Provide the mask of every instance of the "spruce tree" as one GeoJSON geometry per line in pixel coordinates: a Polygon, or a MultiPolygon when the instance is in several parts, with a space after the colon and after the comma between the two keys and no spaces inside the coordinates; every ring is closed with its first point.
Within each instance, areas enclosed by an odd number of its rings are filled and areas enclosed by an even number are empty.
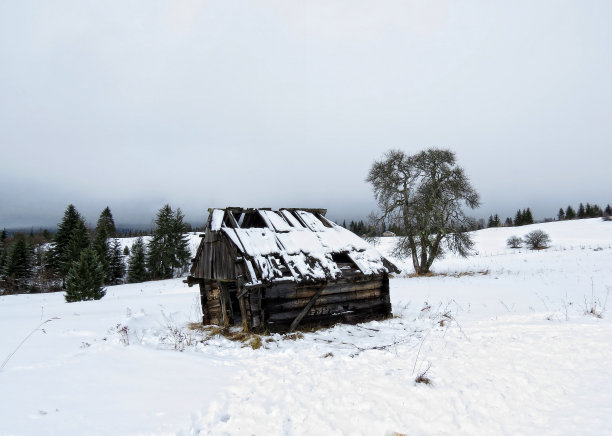
{"type": "Polygon", "coordinates": [[[576,214],[575,210],[570,206],[572,205],[568,205],[567,210],[566,208],[565,216],[567,220],[571,220],[576,218],[576,214]]]}
{"type": "Polygon", "coordinates": [[[32,248],[26,241],[24,235],[19,235],[8,251],[5,260],[2,275],[12,291],[21,291],[28,288],[30,278],[34,275],[34,254],[32,248]]]}
{"type": "Polygon", "coordinates": [[[6,241],[7,237],[7,233],[5,228],[3,228],[2,232],[0,234],[0,242],[3,243],[6,241]]]}
{"type": "Polygon", "coordinates": [[[511,217],[507,217],[504,223],[504,226],[507,227],[511,227],[513,226],[513,222],[511,217]]]}
{"type": "Polygon", "coordinates": [[[494,220],[493,215],[489,215],[491,216],[489,217],[487,227],[489,228],[494,227],[494,220]]]}
{"type": "Polygon", "coordinates": [[[111,246],[110,251],[111,255],[109,267],[110,275],[111,279],[111,283],[115,284],[117,283],[121,283],[124,277],[125,273],[125,265],[123,259],[121,247],[119,240],[115,238],[111,246]]]}
{"type": "Polygon", "coordinates": [[[523,215],[523,220],[524,224],[528,225],[529,224],[533,224],[534,222],[534,220],[530,208],[527,208],[523,215]]]}
{"type": "Polygon", "coordinates": [[[520,209],[516,213],[516,215],[514,221],[514,225],[517,226],[522,226],[523,224],[523,214],[520,209]]]}
{"type": "Polygon", "coordinates": [[[603,212],[600,207],[596,204],[595,203],[592,207],[592,217],[601,217],[603,214],[603,212]]]}
{"type": "Polygon", "coordinates": [[[578,209],[577,216],[580,220],[581,219],[586,217],[585,208],[583,204],[581,202],[578,209]]]}
{"type": "Polygon", "coordinates": [[[126,245],[123,250],[123,255],[127,257],[128,256],[130,255],[130,250],[128,246],[126,245]]]}
{"type": "Polygon", "coordinates": [[[564,208],[560,208],[558,214],[558,218],[560,221],[565,219],[565,213],[563,209],[564,208]]]}
{"type": "Polygon", "coordinates": [[[102,266],[105,276],[104,284],[108,284],[112,282],[112,276],[110,270],[110,266],[112,254],[106,230],[104,226],[96,231],[94,240],[92,242],[92,247],[96,252],[98,259],[102,266]]]}
{"type": "Polygon", "coordinates": [[[494,219],[493,217],[493,222],[495,227],[500,227],[501,223],[498,214],[495,214],[494,219]]]}
{"type": "Polygon", "coordinates": [[[81,255],[81,252],[88,247],[90,243],[88,231],[83,221],[79,220],[72,232],[70,240],[68,245],[63,268],[68,272],[71,268],[73,263],[79,260],[81,255]]]}
{"type": "Polygon", "coordinates": [[[155,222],[155,228],[148,247],[148,257],[147,261],[149,270],[153,279],[165,279],[174,277],[175,273],[181,273],[186,270],[190,256],[188,248],[188,241],[185,236],[185,225],[183,221],[183,215],[178,208],[175,214],[168,204],[159,209],[155,222]]]}
{"type": "Polygon", "coordinates": [[[71,266],[71,260],[69,254],[69,247],[73,232],[79,223],[84,225],[83,219],[74,206],[70,204],[65,211],[64,216],[53,239],[53,243],[49,251],[48,262],[47,266],[58,276],[64,280],[71,266]]]}
{"type": "Polygon", "coordinates": [[[608,204],[605,209],[604,212],[606,216],[612,216],[612,207],[608,204]]]}
{"type": "Polygon", "coordinates": [[[185,234],[187,230],[186,224],[184,222],[184,215],[178,207],[172,219],[172,233],[174,252],[173,267],[179,275],[187,271],[191,255],[189,248],[189,240],[185,234]]]}
{"type": "Polygon", "coordinates": [[[73,263],[66,279],[66,291],[65,298],[66,302],[98,300],[104,296],[106,292],[103,288],[104,276],[104,272],[101,264],[94,249],[87,247],[81,253],[79,260],[73,263]]]}
{"type": "Polygon", "coordinates": [[[148,276],[146,266],[146,256],[145,245],[142,237],[139,237],[132,246],[131,254],[128,261],[128,266],[127,281],[130,283],[142,282],[147,280],[148,276]]]}
{"type": "Polygon", "coordinates": [[[3,240],[1,238],[0,240],[0,280],[4,279],[3,278],[4,270],[4,266],[6,262],[7,253],[6,252],[6,248],[3,240]]]}
{"type": "Polygon", "coordinates": [[[96,227],[96,233],[101,230],[105,230],[107,238],[116,238],[116,228],[110,208],[107,206],[101,213],[98,220],[96,227]]]}

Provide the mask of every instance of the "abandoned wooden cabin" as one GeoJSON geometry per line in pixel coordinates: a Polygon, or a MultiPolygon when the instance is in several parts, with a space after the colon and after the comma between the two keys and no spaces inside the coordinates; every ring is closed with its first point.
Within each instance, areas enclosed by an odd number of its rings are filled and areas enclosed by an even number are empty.
{"type": "Polygon", "coordinates": [[[326,209],[255,209],[227,208],[210,210],[208,221],[187,281],[190,286],[199,283],[204,324],[216,324],[222,326],[242,325],[245,330],[280,332],[292,331],[297,327],[328,326],[338,322],[353,323],[385,318],[391,314],[388,272],[400,272],[371,245],[353,233],[325,218],[326,209]]]}

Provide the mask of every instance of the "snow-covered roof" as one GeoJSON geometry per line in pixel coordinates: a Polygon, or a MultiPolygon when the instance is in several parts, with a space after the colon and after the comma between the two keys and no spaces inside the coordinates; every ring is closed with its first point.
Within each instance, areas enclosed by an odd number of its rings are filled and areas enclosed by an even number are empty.
{"type": "Polygon", "coordinates": [[[344,276],[343,271],[352,268],[356,272],[365,275],[378,275],[397,268],[385,259],[372,245],[348,230],[325,218],[325,209],[282,209],[277,211],[266,209],[245,209],[229,208],[211,210],[208,223],[208,230],[224,234],[236,247],[246,264],[247,277],[245,284],[253,286],[277,281],[316,282],[339,279],[344,276]]]}

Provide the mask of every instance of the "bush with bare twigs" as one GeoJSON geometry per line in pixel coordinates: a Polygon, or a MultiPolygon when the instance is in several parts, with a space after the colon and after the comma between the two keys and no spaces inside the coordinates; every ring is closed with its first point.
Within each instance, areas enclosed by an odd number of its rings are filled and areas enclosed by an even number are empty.
{"type": "Polygon", "coordinates": [[[533,250],[536,250],[548,248],[549,243],[550,244],[551,240],[548,234],[544,231],[537,229],[539,230],[534,230],[529,233],[525,235],[523,239],[528,247],[533,250]]]}
{"type": "Polygon", "coordinates": [[[514,249],[519,248],[523,245],[523,240],[516,236],[514,235],[507,239],[506,244],[509,248],[513,248],[514,249]]]}

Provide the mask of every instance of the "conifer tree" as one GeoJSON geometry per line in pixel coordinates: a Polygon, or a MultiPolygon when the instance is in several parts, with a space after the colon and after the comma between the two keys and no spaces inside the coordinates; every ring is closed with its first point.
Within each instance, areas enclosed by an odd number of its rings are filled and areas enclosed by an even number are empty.
{"type": "Polygon", "coordinates": [[[142,237],[139,237],[132,246],[131,254],[128,261],[128,268],[127,281],[130,283],[142,282],[147,280],[148,276],[146,265],[146,256],[145,245],[142,237]]]}
{"type": "Polygon", "coordinates": [[[517,226],[522,226],[523,224],[523,214],[520,209],[516,213],[516,215],[514,221],[514,225],[517,226]]]}
{"type": "Polygon", "coordinates": [[[498,214],[495,214],[494,219],[493,217],[493,222],[495,227],[500,227],[501,224],[500,221],[498,214]]]}
{"type": "Polygon", "coordinates": [[[112,254],[111,249],[108,238],[106,229],[103,227],[96,230],[95,237],[92,243],[92,247],[96,252],[98,259],[102,266],[105,276],[104,284],[108,284],[111,283],[112,279],[110,270],[110,266],[112,254]]]}
{"type": "Polygon", "coordinates": [[[107,238],[116,238],[116,228],[110,208],[107,206],[101,213],[98,220],[96,227],[96,233],[101,230],[105,231],[107,238]]]}
{"type": "Polygon", "coordinates": [[[126,245],[123,250],[123,255],[127,257],[128,256],[130,255],[130,250],[128,246],[126,245]]]}
{"type": "Polygon", "coordinates": [[[558,219],[560,220],[564,220],[565,218],[565,213],[563,209],[564,208],[560,208],[558,214],[558,219]]]}
{"type": "Polygon", "coordinates": [[[5,228],[3,228],[2,232],[0,234],[0,242],[3,243],[6,241],[7,237],[7,233],[5,228]]]}
{"type": "Polygon", "coordinates": [[[493,215],[490,215],[488,221],[487,227],[489,228],[494,227],[494,220],[493,215]]]}
{"type": "Polygon", "coordinates": [[[104,296],[106,292],[103,288],[104,276],[104,272],[101,264],[94,249],[88,246],[81,252],[79,260],[73,263],[66,279],[66,291],[65,298],[66,302],[98,300],[104,296]]]}
{"type": "Polygon", "coordinates": [[[507,217],[504,223],[504,226],[507,227],[511,227],[513,226],[513,222],[511,217],[507,217]]]}
{"type": "Polygon", "coordinates": [[[603,214],[603,212],[600,207],[596,204],[595,203],[592,207],[592,217],[601,217],[603,214]]]}
{"type": "Polygon", "coordinates": [[[19,291],[24,290],[28,288],[29,281],[33,274],[34,270],[34,256],[33,251],[23,235],[19,235],[11,246],[6,255],[2,275],[12,290],[19,291]]]}
{"type": "Polygon", "coordinates": [[[524,210],[523,217],[523,223],[526,225],[535,223],[534,222],[534,220],[530,208],[527,208],[525,212],[524,210]]]}
{"type": "Polygon", "coordinates": [[[155,222],[155,228],[148,247],[148,264],[149,270],[153,279],[164,279],[174,277],[175,273],[181,274],[186,270],[190,256],[188,248],[188,241],[185,236],[185,225],[183,221],[184,216],[179,208],[174,214],[169,204],[165,204],[158,212],[155,222]]]}
{"type": "Polygon", "coordinates": [[[49,251],[48,262],[47,266],[61,278],[65,278],[71,266],[71,261],[69,253],[69,247],[73,232],[79,223],[85,225],[82,218],[74,206],[70,203],[65,212],[62,221],[58,226],[58,230],[53,239],[53,244],[49,251]]]}
{"type": "Polygon", "coordinates": [[[62,267],[68,272],[71,268],[73,263],[79,260],[83,250],[88,247],[90,243],[88,231],[83,221],[79,220],[72,232],[70,240],[67,249],[66,257],[64,261],[66,264],[62,267]]]}
{"type": "Polygon", "coordinates": [[[565,216],[567,220],[571,220],[576,218],[576,214],[575,210],[570,206],[572,205],[568,205],[567,210],[566,208],[565,216]]]}
{"type": "Polygon", "coordinates": [[[111,257],[109,267],[111,283],[121,283],[124,277],[125,273],[125,265],[123,259],[121,247],[119,240],[115,238],[110,248],[111,257]]]}
{"type": "Polygon", "coordinates": [[[604,212],[606,216],[612,216],[612,208],[609,203],[605,208],[604,212]]]}
{"type": "Polygon", "coordinates": [[[581,202],[578,209],[577,216],[580,220],[581,219],[586,217],[585,208],[583,204],[581,202]]]}
{"type": "Polygon", "coordinates": [[[6,255],[7,257],[6,248],[4,242],[1,238],[0,241],[0,280],[2,280],[4,271],[4,266],[6,262],[6,255]]]}

